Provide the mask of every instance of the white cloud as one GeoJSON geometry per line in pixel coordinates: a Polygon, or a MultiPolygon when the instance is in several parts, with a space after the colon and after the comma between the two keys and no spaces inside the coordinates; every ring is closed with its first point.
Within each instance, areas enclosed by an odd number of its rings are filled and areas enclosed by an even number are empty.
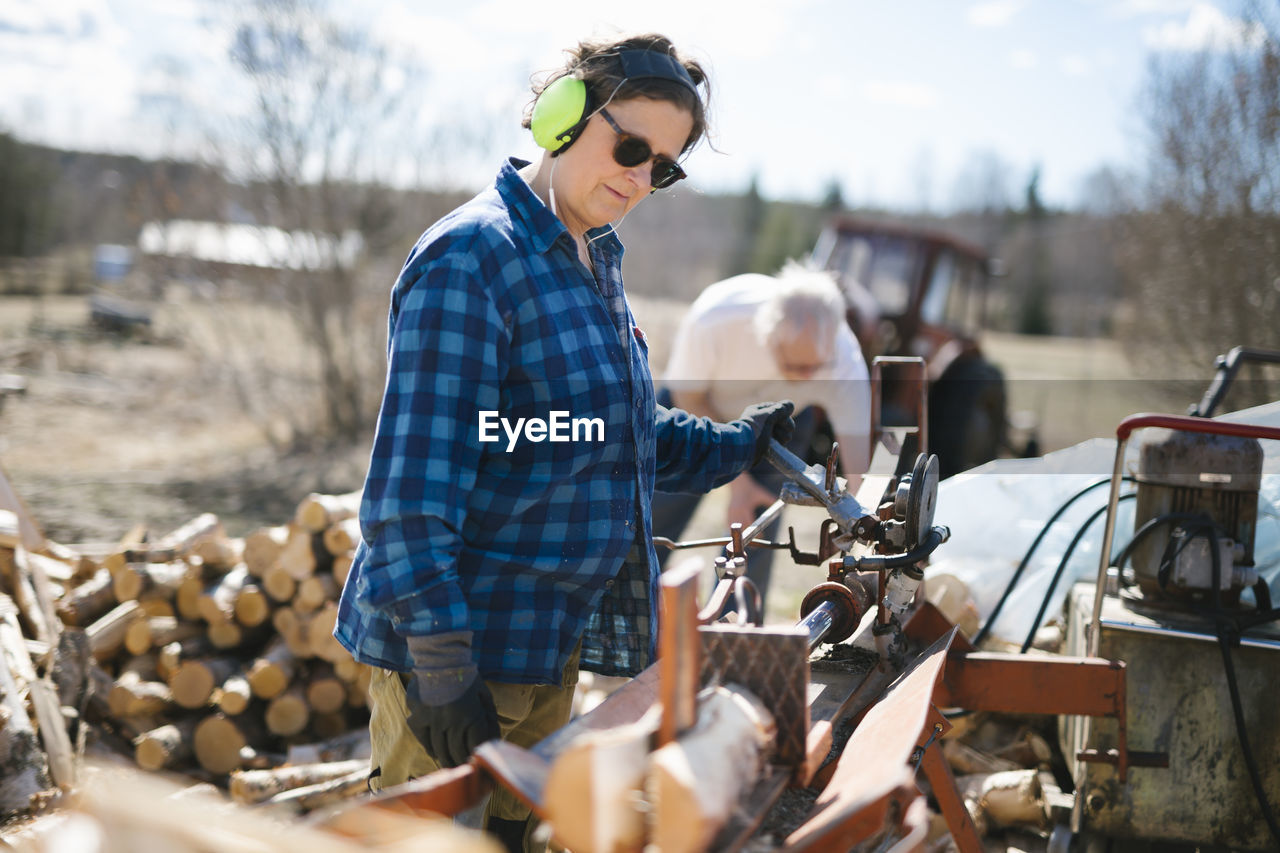
{"type": "Polygon", "coordinates": [[[1010,62],[1013,67],[1019,70],[1028,70],[1034,68],[1038,65],[1038,57],[1035,52],[1025,48],[1013,51],[1010,56],[1010,62]]]}
{"type": "Polygon", "coordinates": [[[1023,6],[1022,0],[987,0],[989,1],[970,6],[966,13],[967,18],[973,26],[988,28],[1007,26],[1023,6]]]}
{"type": "Polygon", "coordinates": [[[1125,18],[1154,14],[1163,15],[1179,15],[1191,9],[1202,0],[1121,0],[1112,6],[1111,11],[1115,16],[1125,18]]]}
{"type": "Polygon", "coordinates": [[[929,108],[935,106],[940,100],[938,90],[926,85],[899,81],[870,81],[863,85],[863,93],[871,102],[914,108],[929,108]]]}
{"type": "Polygon", "coordinates": [[[1060,59],[1059,66],[1062,72],[1070,76],[1083,76],[1089,74],[1092,70],[1092,63],[1086,58],[1077,54],[1069,54],[1064,56],[1060,59]]]}
{"type": "Polygon", "coordinates": [[[1185,20],[1170,22],[1144,30],[1143,38],[1146,45],[1154,50],[1175,51],[1223,50],[1256,47],[1266,38],[1260,26],[1229,17],[1215,7],[1204,3],[1199,3],[1192,8],[1185,20]]]}

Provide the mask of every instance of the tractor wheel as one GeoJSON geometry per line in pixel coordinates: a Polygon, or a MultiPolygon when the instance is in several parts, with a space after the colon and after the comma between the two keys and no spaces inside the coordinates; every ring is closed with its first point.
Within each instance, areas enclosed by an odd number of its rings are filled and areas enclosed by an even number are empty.
{"type": "Polygon", "coordinates": [[[941,476],[945,478],[995,459],[1004,442],[1006,399],[1003,375],[995,366],[976,357],[953,365],[931,388],[929,406],[929,449],[939,457],[941,476]]]}

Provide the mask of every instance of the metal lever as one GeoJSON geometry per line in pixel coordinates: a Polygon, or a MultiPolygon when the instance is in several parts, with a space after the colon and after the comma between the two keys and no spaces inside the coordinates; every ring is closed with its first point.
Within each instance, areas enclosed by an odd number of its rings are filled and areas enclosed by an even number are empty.
{"type": "Polygon", "coordinates": [[[843,489],[826,490],[826,470],[818,465],[809,466],[775,439],[771,439],[764,458],[789,480],[820,503],[845,534],[854,535],[859,523],[867,514],[855,498],[843,489]]]}

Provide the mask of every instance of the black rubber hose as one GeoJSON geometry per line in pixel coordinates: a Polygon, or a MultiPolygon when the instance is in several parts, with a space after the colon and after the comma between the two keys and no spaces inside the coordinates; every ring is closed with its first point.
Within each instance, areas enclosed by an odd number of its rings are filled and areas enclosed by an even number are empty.
{"type": "Polygon", "coordinates": [[[1225,631],[1220,628],[1218,632],[1219,645],[1222,655],[1233,712],[1237,736],[1256,798],[1264,819],[1277,845],[1280,850],[1280,828],[1267,798],[1255,757],[1250,744],[1236,677],[1231,650],[1232,643],[1225,631]]]}
{"type": "MultiPolygon", "coordinates": [[[[1097,488],[1111,482],[1111,477],[1094,482],[1078,491],[1059,507],[1044,524],[1024,555],[992,612],[972,641],[976,647],[986,638],[1012,592],[1022,575],[1039,545],[1052,527],[1065,512],[1080,498],[1097,488]]],[[[1122,482],[1134,482],[1134,477],[1122,477],[1122,482]]]]}
{"type": "MultiPolygon", "coordinates": [[[[1020,649],[1020,654],[1026,654],[1032,643],[1056,588],[1075,549],[1094,521],[1108,510],[1108,505],[1104,505],[1089,516],[1076,533],[1066,549],[1056,569],[1027,636],[1020,649]]],[[[1117,502],[1133,498],[1135,494],[1128,494],[1119,497],[1117,502]]]]}

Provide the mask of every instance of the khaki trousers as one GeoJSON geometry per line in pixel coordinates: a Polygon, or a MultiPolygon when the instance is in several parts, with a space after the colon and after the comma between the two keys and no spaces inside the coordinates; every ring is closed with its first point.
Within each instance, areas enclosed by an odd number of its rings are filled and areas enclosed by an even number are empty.
{"type": "MultiPolygon", "coordinates": [[[[403,680],[397,671],[374,668],[368,691],[370,712],[371,764],[370,789],[375,792],[425,775],[440,768],[407,726],[408,711],[403,680]]],[[[494,699],[503,739],[527,749],[569,722],[577,679],[580,648],[575,650],[566,666],[561,685],[533,685],[486,681],[494,699]]],[[[499,784],[494,788],[485,810],[486,823],[489,817],[518,821],[528,819],[531,811],[499,784]]],[[[525,850],[533,852],[526,832],[525,850]]]]}

